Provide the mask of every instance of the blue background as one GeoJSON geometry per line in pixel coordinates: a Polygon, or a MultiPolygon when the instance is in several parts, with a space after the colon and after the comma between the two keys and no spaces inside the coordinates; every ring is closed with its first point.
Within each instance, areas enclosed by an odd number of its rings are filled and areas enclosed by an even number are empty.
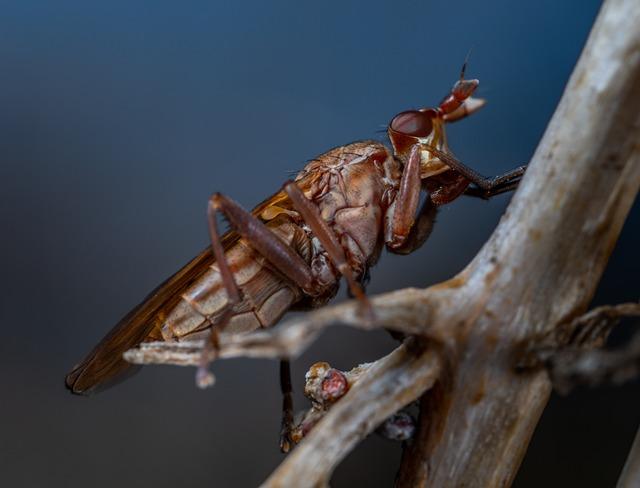
{"type": "MultiPolygon", "coordinates": [[[[456,79],[465,56],[472,48],[468,76],[481,79],[479,94],[490,102],[479,114],[449,128],[450,145],[459,157],[485,174],[496,174],[529,160],[556,105],[601,3],[593,0],[517,2],[501,1],[237,2],[40,2],[26,0],[0,3],[0,189],[1,323],[0,472],[7,487],[51,486],[255,486],[283,459],[277,448],[280,402],[275,361],[237,360],[216,363],[217,386],[205,393],[194,388],[192,369],[149,367],[126,383],[90,399],[70,396],[63,386],[63,376],[126,311],[207,243],[205,205],[212,191],[223,191],[249,208],[273,192],[306,161],[332,147],[359,139],[386,138],[380,131],[396,112],[437,103],[456,79]]],[[[567,398],[553,397],[534,438],[515,486],[613,486],[640,419],[638,383],[624,387],[579,390],[567,398]]],[[[462,199],[442,210],[432,238],[423,249],[408,257],[385,255],[372,274],[371,293],[434,283],[458,272],[492,232],[510,196],[487,202],[462,199]]],[[[384,332],[370,334],[339,327],[328,332],[293,366],[298,408],[307,406],[299,393],[306,368],[319,359],[345,369],[387,353],[395,344],[384,332]]],[[[397,445],[372,436],[336,470],[332,486],[391,486],[401,451],[397,445]]],[[[640,214],[635,206],[596,296],[596,304],[637,299],[640,214]]]]}

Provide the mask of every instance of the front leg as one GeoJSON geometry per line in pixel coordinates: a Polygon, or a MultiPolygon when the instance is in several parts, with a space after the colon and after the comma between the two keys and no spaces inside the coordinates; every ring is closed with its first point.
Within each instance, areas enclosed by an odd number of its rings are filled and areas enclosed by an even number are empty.
{"type": "MultiPolygon", "coordinates": [[[[415,220],[415,215],[418,207],[421,188],[420,169],[420,149],[418,145],[414,145],[410,152],[403,170],[398,192],[393,203],[388,210],[385,219],[385,242],[388,249],[392,252],[402,253],[409,239],[415,220]]],[[[428,237],[429,229],[422,238],[422,243],[428,237]]]]}
{"type": "Polygon", "coordinates": [[[427,196],[404,243],[398,247],[391,247],[387,245],[387,249],[392,253],[402,255],[406,255],[411,253],[420,248],[426,241],[432,232],[436,217],[438,207],[429,196],[427,196]]]}
{"type": "Polygon", "coordinates": [[[464,195],[482,199],[487,200],[495,196],[515,190],[519,186],[519,181],[513,181],[493,188],[488,190],[482,189],[476,186],[470,186],[464,191],[464,195]]]}
{"type": "Polygon", "coordinates": [[[490,196],[515,188],[526,171],[527,165],[520,166],[501,175],[493,177],[485,177],[460,161],[452,155],[431,145],[427,145],[429,151],[453,170],[459,173],[483,191],[490,196]],[[503,188],[508,188],[505,190],[499,191],[503,188]]]}

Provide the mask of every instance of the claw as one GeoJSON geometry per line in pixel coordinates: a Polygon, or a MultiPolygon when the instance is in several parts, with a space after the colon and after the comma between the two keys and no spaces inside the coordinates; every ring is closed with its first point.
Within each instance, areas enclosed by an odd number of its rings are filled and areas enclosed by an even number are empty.
{"type": "Polygon", "coordinates": [[[203,389],[209,388],[215,384],[215,377],[213,373],[209,370],[207,366],[199,366],[196,372],[196,384],[198,388],[203,389]]]}

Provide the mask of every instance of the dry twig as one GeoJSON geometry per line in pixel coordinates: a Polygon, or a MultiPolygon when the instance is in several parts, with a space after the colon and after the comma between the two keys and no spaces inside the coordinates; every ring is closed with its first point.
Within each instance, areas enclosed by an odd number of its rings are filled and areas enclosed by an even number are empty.
{"type": "MultiPolygon", "coordinates": [[[[364,329],[383,327],[410,334],[426,333],[424,318],[429,312],[430,300],[425,295],[423,290],[409,288],[381,295],[372,300],[376,313],[376,323],[363,322],[357,315],[357,307],[351,302],[325,308],[309,313],[305,317],[282,324],[275,328],[242,335],[230,335],[222,334],[220,340],[220,349],[216,357],[213,352],[211,359],[219,358],[248,357],[264,357],[275,358],[288,357],[295,358],[300,354],[316,339],[323,329],[332,325],[345,324],[364,329]]],[[[169,364],[183,366],[198,366],[200,359],[202,341],[183,342],[148,342],[126,352],[124,356],[127,361],[137,364],[169,364]]]]}
{"type": "Polygon", "coordinates": [[[599,350],[605,343],[610,332],[624,317],[640,317],[640,303],[625,303],[619,305],[598,307],[575,319],[554,329],[539,345],[531,344],[533,350],[525,356],[523,363],[530,361],[529,367],[535,367],[541,363],[548,369],[554,388],[561,393],[566,394],[575,386],[579,384],[594,386],[604,383],[620,384],[640,376],[640,332],[625,346],[614,350],[599,350]]]}
{"type": "Polygon", "coordinates": [[[548,363],[549,373],[554,386],[560,393],[567,394],[575,385],[584,384],[590,386],[595,386],[605,383],[618,385],[636,378],[640,375],[640,333],[637,333],[627,345],[615,350],[588,350],[570,349],[559,352],[550,359],[548,363]]]}
{"type": "MultiPolygon", "coordinates": [[[[551,355],[559,348],[591,349],[603,346],[613,328],[617,326],[624,317],[640,317],[640,303],[624,303],[616,305],[610,305],[598,307],[574,319],[566,324],[562,324],[553,330],[547,341],[538,346],[538,354],[544,356],[546,348],[550,350],[551,355]]],[[[546,360],[543,356],[541,359],[546,360]]]]}

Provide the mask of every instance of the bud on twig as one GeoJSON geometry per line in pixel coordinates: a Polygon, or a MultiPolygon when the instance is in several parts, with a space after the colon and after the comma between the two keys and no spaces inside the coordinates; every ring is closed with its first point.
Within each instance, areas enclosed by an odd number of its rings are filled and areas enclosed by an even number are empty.
{"type": "Polygon", "coordinates": [[[406,441],[412,438],[415,432],[416,426],[416,421],[411,415],[403,411],[399,411],[384,421],[376,431],[378,434],[387,439],[397,441],[406,441]]]}
{"type": "MultiPolygon", "coordinates": [[[[297,444],[306,436],[336,402],[342,398],[364,373],[371,367],[372,363],[364,363],[346,372],[333,368],[326,362],[317,362],[311,366],[305,376],[305,395],[312,403],[312,408],[299,415],[290,436],[291,440],[297,444]]],[[[407,412],[398,412],[385,421],[378,430],[379,434],[389,439],[403,441],[411,438],[415,430],[415,420],[407,412]]]]}

